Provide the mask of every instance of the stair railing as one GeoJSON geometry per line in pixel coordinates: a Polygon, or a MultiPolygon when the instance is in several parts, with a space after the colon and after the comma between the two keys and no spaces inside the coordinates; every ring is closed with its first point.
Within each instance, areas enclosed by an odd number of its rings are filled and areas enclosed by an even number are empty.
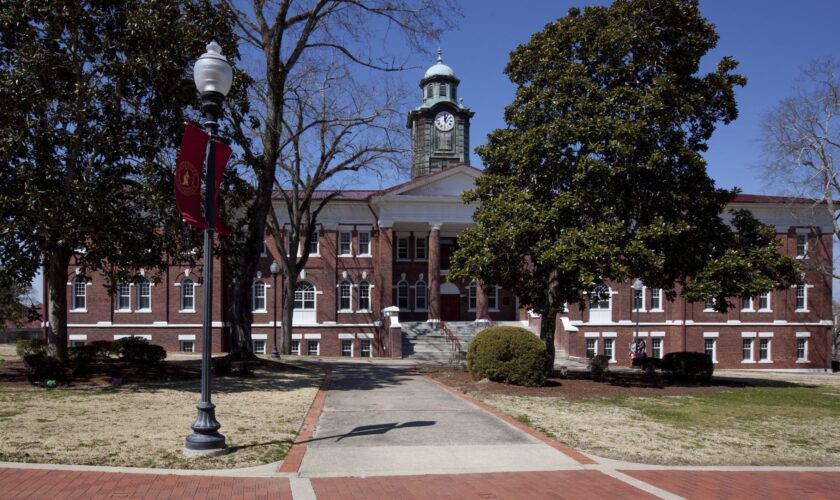
{"type": "Polygon", "coordinates": [[[445,322],[441,321],[441,328],[447,340],[449,341],[451,350],[450,363],[452,365],[460,365],[464,359],[464,355],[460,341],[453,333],[449,327],[445,322]]]}

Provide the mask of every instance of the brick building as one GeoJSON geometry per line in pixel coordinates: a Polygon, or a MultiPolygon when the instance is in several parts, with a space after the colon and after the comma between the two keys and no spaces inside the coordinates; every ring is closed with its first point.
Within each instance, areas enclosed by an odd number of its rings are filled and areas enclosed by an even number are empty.
{"type": "MultiPolygon", "coordinates": [[[[516,297],[500,287],[477,287],[472,283],[448,280],[449,259],[457,246],[458,235],[471,224],[474,207],[462,203],[461,193],[472,188],[481,171],[469,165],[469,121],[473,114],[457,97],[458,79],[439,57],[420,82],[422,104],[407,114],[413,142],[412,179],[405,183],[377,191],[345,190],[320,213],[317,237],[308,243],[312,255],[299,278],[295,300],[292,350],[300,355],[402,357],[400,322],[518,321],[536,327],[540,321],[521,308],[516,297]],[[400,313],[387,318],[389,308],[400,313]]],[[[649,356],[685,349],[709,352],[720,367],[823,369],[830,365],[831,279],[810,271],[803,286],[739,301],[740,307],[726,314],[710,312],[701,304],[666,301],[660,290],[643,289],[635,304],[629,284],[603,283],[599,300],[583,311],[575,309],[558,319],[557,348],[573,358],[605,353],[618,364],[629,364],[628,346],[633,339],[638,307],[639,336],[645,339],[649,356]]],[[[131,283],[118,283],[109,295],[102,275],[86,275],[71,266],[67,276],[70,344],[139,335],[172,351],[200,351],[202,268],[171,267],[155,279],[141,269],[131,283]]],[[[832,256],[831,219],[810,204],[777,197],[739,195],[731,208],[748,208],[761,220],[776,226],[786,254],[830,265],[832,256]]],[[[269,273],[274,243],[267,240],[254,282],[252,330],[255,352],[266,353],[272,350],[274,326],[281,328],[282,283],[269,273]]],[[[218,264],[214,266],[213,350],[225,350],[227,343],[227,306],[228,280],[218,264]]],[[[278,199],[278,214],[285,212],[278,199]]]]}

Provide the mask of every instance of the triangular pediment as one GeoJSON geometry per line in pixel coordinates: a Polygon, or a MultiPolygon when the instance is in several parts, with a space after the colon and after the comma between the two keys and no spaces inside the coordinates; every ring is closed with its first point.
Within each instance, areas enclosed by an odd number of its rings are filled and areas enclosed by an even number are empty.
{"type": "Polygon", "coordinates": [[[447,197],[451,196],[460,197],[463,192],[475,189],[475,179],[481,175],[481,171],[466,164],[454,166],[440,172],[417,178],[388,190],[387,195],[392,196],[438,196],[447,197]]]}

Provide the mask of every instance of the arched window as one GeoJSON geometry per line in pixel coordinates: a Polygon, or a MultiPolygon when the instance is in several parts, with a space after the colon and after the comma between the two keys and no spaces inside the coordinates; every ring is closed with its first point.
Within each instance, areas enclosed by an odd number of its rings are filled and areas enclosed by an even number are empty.
{"type": "Polygon", "coordinates": [[[425,97],[428,98],[433,98],[433,94],[434,92],[433,88],[433,84],[428,84],[426,87],[426,93],[425,97]]]}
{"type": "Polygon", "coordinates": [[[253,285],[253,312],[266,312],[266,284],[260,280],[256,280],[253,285]]]}
{"type": "Polygon", "coordinates": [[[468,290],[468,308],[471,310],[475,310],[477,307],[477,286],[475,281],[470,283],[468,290]]]}
{"type": "Polygon", "coordinates": [[[608,323],[612,322],[612,315],[611,304],[612,292],[609,286],[602,282],[597,285],[590,291],[589,296],[590,307],[589,316],[590,322],[597,323],[608,323]]]}
{"type": "Polygon", "coordinates": [[[407,282],[403,280],[398,283],[397,290],[397,306],[401,309],[409,309],[409,286],[407,282]]]}
{"type": "Polygon", "coordinates": [[[342,280],[339,285],[339,310],[344,311],[348,311],[352,310],[352,288],[351,283],[347,280],[342,280]]]}
{"type": "Polygon", "coordinates": [[[363,311],[367,311],[371,309],[370,300],[370,285],[367,281],[362,281],[359,285],[358,309],[363,311]]]}
{"type": "Polygon", "coordinates": [[[137,281],[137,310],[147,311],[151,310],[151,285],[149,280],[144,277],[140,277],[137,281]]]}
{"type": "Polygon", "coordinates": [[[315,287],[310,283],[306,281],[301,281],[297,283],[295,293],[294,309],[311,311],[315,309],[315,287]]]}
{"type": "Polygon", "coordinates": [[[420,280],[415,285],[415,309],[423,310],[427,308],[427,289],[426,285],[424,281],[420,280]]]}
{"type": "Polygon", "coordinates": [[[73,280],[72,297],[73,297],[72,308],[75,310],[82,310],[86,309],[86,287],[87,283],[85,277],[79,276],[73,280]]]}
{"type": "Polygon", "coordinates": [[[181,299],[181,311],[195,311],[195,292],[193,280],[186,278],[181,281],[180,291],[181,299]]]}
{"type": "Polygon", "coordinates": [[[131,289],[129,283],[125,282],[118,282],[116,286],[115,295],[116,293],[116,310],[123,311],[130,311],[131,289]]]}

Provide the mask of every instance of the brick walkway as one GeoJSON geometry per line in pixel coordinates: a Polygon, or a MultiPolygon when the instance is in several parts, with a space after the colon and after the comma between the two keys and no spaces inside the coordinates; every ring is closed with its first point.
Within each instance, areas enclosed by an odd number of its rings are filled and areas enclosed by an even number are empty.
{"type": "Polygon", "coordinates": [[[203,499],[207,498],[232,499],[292,499],[288,478],[244,478],[151,474],[137,474],[31,469],[0,469],[0,496],[3,500],[22,499],[48,499],[52,500],[69,499],[116,499],[129,498],[152,499],[203,499]]]}
{"type": "Polygon", "coordinates": [[[827,499],[840,497],[840,473],[834,472],[743,471],[690,471],[668,470],[624,470],[620,472],[685,498],[696,499],[774,498],[785,499],[827,499]]]}
{"type": "Polygon", "coordinates": [[[630,495],[637,499],[657,498],[598,471],[552,471],[546,472],[494,473],[451,475],[396,476],[388,477],[351,478],[323,478],[311,479],[318,500],[365,499],[398,499],[402,500],[423,499],[584,499],[609,499],[624,498],[630,495]]]}

